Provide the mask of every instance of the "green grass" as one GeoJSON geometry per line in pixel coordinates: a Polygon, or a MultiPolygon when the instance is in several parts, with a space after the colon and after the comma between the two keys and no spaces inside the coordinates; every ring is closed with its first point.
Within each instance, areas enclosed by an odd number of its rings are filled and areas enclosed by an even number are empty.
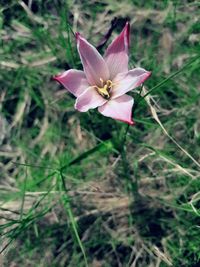
{"type": "Polygon", "coordinates": [[[0,32],[1,36],[0,59],[1,77],[0,104],[0,251],[0,266],[39,266],[43,267],[86,266],[135,266],[139,267],[154,266],[196,267],[200,265],[200,215],[199,204],[200,134],[199,109],[200,89],[199,85],[200,67],[199,24],[198,1],[83,1],[29,1],[3,1],[0,10],[0,32]],[[130,93],[135,98],[134,117],[135,125],[127,130],[127,125],[104,117],[95,110],[85,113],[80,113],[74,109],[74,97],[52,80],[52,76],[71,68],[82,69],[76,47],[74,32],[79,31],[92,43],[97,46],[116,16],[118,22],[108,43],[122,30],[124,24],[128,19],[131,24],[130,68],[136,65],[152,71],[152,75],[143,87],[130,93]]]}

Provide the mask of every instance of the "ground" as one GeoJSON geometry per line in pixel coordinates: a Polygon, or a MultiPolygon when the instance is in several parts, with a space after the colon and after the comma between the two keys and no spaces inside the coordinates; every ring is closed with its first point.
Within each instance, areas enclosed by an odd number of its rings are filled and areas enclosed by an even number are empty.
{"type": "Polygon", "coordinates": [[[140,1],[136,0],[114,1],[76,1],[52,0],[14,1],[1,1],[0,31],[1,35],[0,62],[1,71],[0,108],[0,196],[1,266],[45,267],[84,266],[98,267],[119,266],[156,267],[179,266],[194,267],[200,265],[200,212],[199,208],[200,130],[200,86],[199,82],[200,70],[200,40],[199,1],[140,1]],[[78,31],[103,53],[108,44],[120,33],[127,20],[131,25],[130,67],[139,66],[153,72],[144,85],[129,93],[135,98],[133,117],[135,124],[127,128],[126,124],[104,117],[95,110],[83,114],[74,109],[74,97],[51,78],[55,75],[71,68],[83,69],[77,52],[74,32],[78,31]]]}

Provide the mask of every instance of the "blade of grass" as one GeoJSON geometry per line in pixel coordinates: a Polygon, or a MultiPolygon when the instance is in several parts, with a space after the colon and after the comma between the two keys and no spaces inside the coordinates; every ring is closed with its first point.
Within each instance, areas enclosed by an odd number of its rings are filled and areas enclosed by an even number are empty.
{"type": "Polygon", "coordinates": [[[96,152],[103,151],[106,149],[106,151],[109,150],[114,150],[112,143],[109,139],[108,141],[101,143],[97,145],[91,149],[88,150],[77,157],[62,167],[60,169],[61,173],[62,172],[68,167],[78,163],[89,156],[96,152]]]}
{"type": "Polygon", "coordinates": [[[169,76],[161,82],[152,88],[145,94],[143,96],[140,100],[139,98],[138,104],[139,103],[142,101],[144,101],[147,96],[160,87],[164,84],[169,80],[173,78],[183,71],[185,69],[195,62],[196,60],[200,58],[199,54],[198,56],[197,56],[184,65],[183,67],[174,73],[169,76]]]}
{"type": "Polygon", "coordinates": [[[25,173],[25,178],[23,186],[22,195],[22,202],[20,212],[20,220],[22,220],[24,207],[25,197],[26,188],[27,180],[27,167],[25,171],[26,175],[25,173]]]}
{"type": "MultiPolygon", "coordinates": [[[[146,101],[150,108],[152,115],[155,120],[160,126],[163,131],[174,144],[185,154],[200,168],[200,163],[188,152],[180,145],[179,144],[168,132],[163,125],[160,120],[155,109],[151,104],[150,98],[149,96],[146,100],[146,101]]],[[[144,95],[148,96],[148,93],[145,92],[147,92],[144,86],[143,90],[145,94],[144,95]]]]}
{"type": "Polygon", "coordinates": [[[71,207],[69,199],[67,193],[68,193],[68,191],[66,187],[64,178],[62,172],[63,171],[60,171],[60,175],[62,183],[63,188],[66,193],[66,195],[63,196],[63,198],[67,212],[68,216],[69,216],[69,220],[72,226],[72,229],[74,233],[76,240],[80,248],[84,259],[85,265],[87,267],[88,267],[88,263],[85,250],[81,240],[79,236],[79,234],[77,228],[76,221],[75,221],[73,213],[71,207]]]}

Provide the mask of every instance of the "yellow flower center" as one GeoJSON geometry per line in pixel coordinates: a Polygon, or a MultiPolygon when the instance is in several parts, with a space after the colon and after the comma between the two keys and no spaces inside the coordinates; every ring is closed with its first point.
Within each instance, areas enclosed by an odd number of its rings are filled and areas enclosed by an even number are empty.
{"type": "Polygon", "coordinates": [[[107,80],[105,83],[100,77],[101,86],[102,85],[101,87],[95,86],[94,86],[97,91],[102,97],[106,99],[110,99],[111,95],[110,94],[113,84],[111,80],[107,80]]]}

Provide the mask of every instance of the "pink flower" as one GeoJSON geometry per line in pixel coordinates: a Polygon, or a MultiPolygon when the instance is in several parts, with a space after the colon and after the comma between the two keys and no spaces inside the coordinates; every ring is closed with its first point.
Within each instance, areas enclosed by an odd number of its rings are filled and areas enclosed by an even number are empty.
{"type": "Polygon", "coordinates": [[[128,70],[128,58],[129,60],[128,52],[129,44],[130,26],[128,21],[120,34],[108,47],[103,58],[94,47],[84,38],[78,33],[76,33],[77,46],[83,67],[84,71],[72,69],[66,71],[62,74],[55,76],[54,79],[62,84],[70,92],[77,97],[75,104],[75,108],[81,112],[85,112],[98,107],[98,111],[105,116],[131,124],[133,124],[132,115],[132,109],[134,101],[132,97],[126,94],[126,93],[142,84],[150,75],[152,73],[142,68],[135,68],[131,70],[128,70]]]}

